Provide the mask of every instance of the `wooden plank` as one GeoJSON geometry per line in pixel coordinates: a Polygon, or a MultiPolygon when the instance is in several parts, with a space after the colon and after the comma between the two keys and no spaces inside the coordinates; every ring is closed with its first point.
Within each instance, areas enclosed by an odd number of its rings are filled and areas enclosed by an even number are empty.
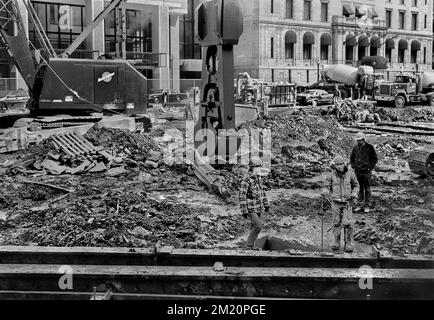
{"type": "Polygon", "coordinates": [[[57,140],[62,143],[63,148],[67,149],[75,156],[80,155],[80,149],[77,148],[69,143],[69,141],[64,138],[63,135],[57,135],[57,140]]]}
{"type": "Polygon", "coordinates": [[[61,135],[64,140],[67,141],[68,145],[75,149],[77,154],[77,155],[81,155],[85,153],[85,152],[82,147],[78,144],[70,137],[70,133],[66,134],[63,134],[61,135]]]}
{"type": "Polygon", "coordinates": [[[82,149],[84,153],[89,153],[94,152],[94,149],[85,144],[82,140],[80,140],[79,136],[76,134],[73,133],[68,135],[69,139],[72,141],[82,149]]]}

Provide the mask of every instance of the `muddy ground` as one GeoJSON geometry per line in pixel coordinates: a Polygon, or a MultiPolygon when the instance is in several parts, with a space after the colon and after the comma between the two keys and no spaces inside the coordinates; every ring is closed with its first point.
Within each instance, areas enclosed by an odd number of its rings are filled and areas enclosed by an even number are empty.
{"type": "MultiPolygon", "coordinates": [[[[126,167],[126,172],[113,178],[104,173],[54,176],[32,170],[11,171],[9,167],[0,167],[0,245],[80,246],[127,247],[147,247],[157,245],[170,245],[180,248],[239,248],[247,238],[250,223],[240,215],[236,197],[226,200],[206,190],[186,165],[173,166],[160,161],[158,168],[146,167],[140,163],[137,167],[126,167]],[[41,182],[74,190],[70,193],[24,182],[23,179],[41,182]]],[[[352,137],[332,118],[322,118],[317,115],[303,113],[294,115],[284,114],[275,118],[258,121],[248,125],[271,128],[273,133],[273,161],[271,174],[266,180],[272,210],[265,220],[265,227],[260,237],[276,237],[286,241],[287,250],[319,251],[321,244],[321,221],[322,203],[318,196],[332,159],[338,154],[348,157],[353,143],[352,137]]],[[[434,142],[428,138],[387,135],[368,135],[368,141],[376,146],[380,160],[374,177],[373,198],[375,208],[369,213],[355,214],[355,252],[371,252],[373,244],[378,244],[394,255],[419,254],[434,254],[434,180],[420,178],[410,172],[407,161],[412,150],[423,145],[432,147],[434,142]]],[[[330,210],[326,210],[324,218],[324,250],[329,251],[332,242],[330,210]]],[[[168,123],[153,128],[148,137],[160,137],[171,127],[181,128],[179,123],[168,123]]],[[[236,173],[225,167],[233,195],[236,195],[237,184],[236,173]]],[[[0,164],[10,163],[25,154],[0,155],[0,164]]]]}

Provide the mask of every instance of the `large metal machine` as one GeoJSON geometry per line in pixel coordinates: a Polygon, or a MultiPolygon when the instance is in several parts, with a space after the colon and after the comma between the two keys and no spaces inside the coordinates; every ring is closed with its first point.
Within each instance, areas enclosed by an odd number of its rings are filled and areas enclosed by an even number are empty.
{"type": "Polygon", "coordinates": [[[234,73],[234,59],[233,46],[238,44],[241,35],[243,31],[243,17],[237,0],[216,0],[203,2],[196,10],[195,15],[196,20],[195,33],[200,45],[203,49],[203,58],[201,97],[198,122],[195,127],[195,138],[201,137],[204,139],[196,139],[195,144],[199,153],[213,159],[217,162],[221,161],[226,162],[228,156],[235,154],[240,143],[236,133],[235,110],[233,77],[234,73]]]}
{"type": "Polygon", "coordinates": [[[428,103],[432,106],[434,106],[434,72],[420,72],[415,75],[411,74],[400,73],[395,76],[395,81],[382,83],[375,92],[375,100],[379,103],[394,103],[397,108],[401,108],[411,103],[428,103]]]}
{"type": "Polygon", "coordinates": [[[384,76],[381,74],[376,74],[371,66],[361,66],[357,68],[348,65],[340,64],[334,65],[325,65],[321,75],[321,80],[313,85],[310,89],[322,89],[332,93],[335,91],[335,87],[338,86],[343,98],[350,98],[358,94],[360,99],[362,95],[367,95],[372,97],[374,91],[383,80],[384,76]]]}
{"type": "Polygon", "coordinates": [[[236,82],[235,100],[237,104],[250,104],[256,106],[262,110],[275,107],[284,107],[295,106],[296,102],[296,85],[288,82],[273,82],[269,83],[256,79],[251,78],[249,74],[246,72],[238,75],[236,82]]]}
{"type": "Polygon", "coordinates": [[[63,58],[58,58],[47,37],[30,2],[26,1],[23,2],[29,14],[29,18],[37,30],[38,40],[42,45],[43,53],[37,57],[33,54],[39,51],[28,41],[19,8],[16,0],[0,0],[0,36],[6,46],[11,60],[24,79],[28,87],[30,98],[28,105],[31,115],[60,114],[68,114],[75,115],[90,112],[115,111],[127,114],[136,114],[145,111],[145,95],[147,84],[145,77],[126,61],[122,60],[80,59],[67,59],[72,53],[90,33],[114,8],[124,0],[113,0],[66,50],[62,55],[63,58]],[[39,64],[35,61],[39,59],[43,59],[39,64]]]}

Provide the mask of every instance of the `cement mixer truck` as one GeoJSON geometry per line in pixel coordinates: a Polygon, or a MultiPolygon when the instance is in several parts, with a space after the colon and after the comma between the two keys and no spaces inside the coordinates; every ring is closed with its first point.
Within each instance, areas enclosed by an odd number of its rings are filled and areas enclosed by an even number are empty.
{"type": "Polygon", "coordinates": [[[389,103],[394,103],[395,107],[401,108],[412,103],[428,103],[432,106],[434,106],[434,72],[422,72],[415,75],[403,73],[397,74],[394,82],[385,82],[379,85],[377,89],[375,90],[374,95],[375,100],[380,104],[389,103]]]}
{"type": "Polygon", "coordinates": [[[323,89],[330,93],[334,92],[337,85],[341,93],[342,98],[360,98],[366,95],[371,98],[375,90],[384,79],[383,74],[376,74],[371,66],[361,66],[357,68],[342,64],[335,65],[325,65],[321,75],[321,80],[313,85],[310,89],[323,89]]]}

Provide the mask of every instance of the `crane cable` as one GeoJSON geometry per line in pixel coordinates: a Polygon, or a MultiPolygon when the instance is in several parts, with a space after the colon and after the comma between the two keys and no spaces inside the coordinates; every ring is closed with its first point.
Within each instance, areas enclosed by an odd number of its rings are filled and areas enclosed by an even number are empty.
{"type": "MultiPolygon", "coordinates": [[[[51,67],[46,59],[41,55],[39,56],[42,60],[58,79],[65,88],[69,91],[78,99],[91,105],[98,107],[99,109],[109,111],[115,114],[123,115],[122,114],[122,113],[104,107],[86,99],[86,98],[80,96],[77,91],[74,90],[65,83],[65,82],[55,70],[51,67]]],[[[30,44],[36,52],[38,50],[32,42],[27,38],[30,44]]]]}

